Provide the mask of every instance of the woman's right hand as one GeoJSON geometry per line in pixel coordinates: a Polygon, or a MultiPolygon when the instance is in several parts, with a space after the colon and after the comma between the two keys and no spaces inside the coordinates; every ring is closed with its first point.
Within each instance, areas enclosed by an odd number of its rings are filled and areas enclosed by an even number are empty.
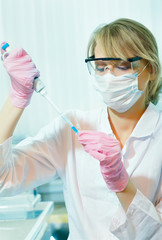
{"type": "MultiPolygon", "coordinates": [[[[18,108],[25,108],[30,102],[30,100],[34,90],[33,88],[33,84],[34,78],[38,77],[40,76],[39,72],[36,67],[31,58],[24,49],[20,48],[17,48],[12,51],[4,60],[3,64],[8,73],[10,77],[11,81],[10,99],[13,105],[18,108]]],[[[1,53],[3,54],[4,50],[2,50],[2,46],[4,45],[4,41],[1,45],[1,53]]]]}

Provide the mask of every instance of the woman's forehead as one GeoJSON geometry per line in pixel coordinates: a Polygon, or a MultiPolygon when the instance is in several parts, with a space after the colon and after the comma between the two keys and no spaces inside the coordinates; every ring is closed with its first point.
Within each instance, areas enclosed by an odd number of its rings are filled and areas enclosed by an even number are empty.
{"type": "Polygon", "coordinates": [[[125,48],[125,53],[124,55],[122,51],[122,54],[121,51],[117,50],[110,49],[110,50],[109,52],[109,49],[104,49],[106,48],[101,45],[102,44],[97,43],[94,49],[94,52],[95,58],[104,58],[108,57],[123,58],[130,58],[137,57],[129,51],[128,53],[125,48]],[[110,54],[108,53],[110,52],[110,54]]]}
{"type": "Polygon", "coordinates": [[[106,53],[104,52],[99,44],[96,44],[94,51],[95,57],[96,58],[103,58],[108,57],[106,53]]]}

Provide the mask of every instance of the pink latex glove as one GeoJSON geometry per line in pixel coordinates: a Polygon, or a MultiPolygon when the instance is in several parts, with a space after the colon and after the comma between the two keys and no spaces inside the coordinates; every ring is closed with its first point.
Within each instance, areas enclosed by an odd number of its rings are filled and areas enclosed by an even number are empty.
{"type": "MultiPolygon", "coordinates": [[[[20,48],[17,48],[12,51],[5,59],[3,63],[10,77],[11,81],[11,83],[10,98],[13,105],[19,108],[25,108],[30,102],[30,100],[34,90],[33,87],[33,82],[35,77],[39,77],[40,76],[39,72],[36,67],[31,58],[24,49],[20,48]]],[[[5,51],[1,48],[1,53],[2,55],[5,51]]],[[[2,48],[5,42],[4,41],[1,45],[2,48]]]]}
{"type": "Polygon", "coordinates": [[[101,172],[106,183],[110,190],[114,191],[115,192],[119,192],[123,191],[126,187],[128,183],[129,177],[127,172],[121,160],[121,150],[119,141],[114,138],[109,136],[105,133],[101,132],[93,131],[84,130],[86,131],[79,131],[78,138],[79,142],[83,145],[85,151],[89,153],[92,156],[100,161],[100,164],[101,172]]]}

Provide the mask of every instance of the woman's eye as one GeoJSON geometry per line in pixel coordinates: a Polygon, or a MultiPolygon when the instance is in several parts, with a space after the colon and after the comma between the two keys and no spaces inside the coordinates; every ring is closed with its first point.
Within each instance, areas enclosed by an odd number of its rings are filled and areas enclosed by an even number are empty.
{"type": "Polygon", "coordinates": [[[126,62],[125,62],[121,64],[116,66],[119,70],[129,70],[131,68],[131,64],[126,62]]]}
{"type": "Polygon", "coordinates": [[[118,66],[117,68],[120,70],[127,70],[131,68],[127,66],[126,66],[118,66]]]}
{"type": "Polygon", "coordinates": [[[96,71],[103,72],[105,68],[106,67],[100,66],[96,66],[96,71]]]}

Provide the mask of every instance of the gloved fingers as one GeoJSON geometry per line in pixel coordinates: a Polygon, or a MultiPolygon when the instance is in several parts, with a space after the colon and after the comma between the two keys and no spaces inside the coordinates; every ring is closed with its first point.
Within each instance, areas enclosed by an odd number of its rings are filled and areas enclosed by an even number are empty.
{"type": "Polygon", "coordinates": [[[18,58],[11,57],[11,54],[9,54],[9,55],[5,60],[3,64],[6,69],[8,72],[15,69],[21,69],[25,66],[27,65],[28,67],[28,65],[34,67],[36,67],[34,63],[32,61],[31,57],[29,55],[25,55],[18,58]]]}
{"type": "Polygon", "coordinates": [[[100,150],[107,156],[113,157],[114,155],[119,154],[121,155],[121,151],[120,142],[118,145],[114,146],[115,145],[110,145],[102,143],[102,144],[99,145],[101,146],[100,150]]]}
{"type": "Polygon", "coordinates": [[[110,136],[103,132],[101,132],[90,130],[81,130],[80,132],[79,130],[78,140],[83,144],[92,143],[101,142],[101,143],[106,145],[104,146],[112,147],[120,144],[119,141],[111,136],[110,136]]]}
{"type": "Polygon", "coordinates": [[[89,154],[96,159],[100,161],[103,161],[105,157],[103,154],[96,151],[90,150],[92,151],[88,151],[89,154]]]}
{"type": "Polygon", "coordinates": [[[99,151],[101,148],[101,144],[100,143],[96,143],[96,144],[91,143],[89,144],[83,144],[84,149],[87,151],[93,150],[94,151],[99,151]]]}
{"type": "Polygon", "coordinates": [[[22,91],[25,86],[25,89],[33,89],[33,85],[34,79],[35,78],[40,76],[39,71],[35,70],[31,70],[30,73],[26,72],[26,74],[24,70],[23,74],[22,76],[20,71],[19,73],[21,74],[19,75],[18,76],[16,72],[14,72],[11,74],[13,75],[9,74],[12,79],[15,79],[14,81],[12,80],[11,83],[13,87],[16,86],[18,87],[19,85],[21,89],[21,85],[23,88],[22,87],[22,91]]]}
{"type": "Polygon", "coordinates": [[[105,155],[106,158],[107,153],[108,155],[109,149],[103,146],[102,143],[89,143],[87,144],[82,144],[84,148],[84,150],[88,152],[93,151],[99,152],[101,154],[105,155]]]}
{"type": "Polygon", "coordinates": [[[10,58],[10,62],[8,61],[4,62],[4,65],[7,71],[11,78],[11,79],[15,79],[14,81],[18,82],[18,83],[26,88],[30,89],[33,88],[33,84],[34,78],[39,77],[40,75],[40,74],[34,63],[31,60],[30,56],[29,56],[25,55],[27,56],[21,58],[21,59],[16,60],[12,59],[12,62],[10,58]]]}
{"type": "Polygon", "coordinates": [[[97,151],[100,153],[104,154],[105,156],[106,158],[106,156],[113,159],[115,157],[117,157],[117,153],[121,158],[121,151],[120,146],[113,148],[115,147],[110,147],[106,145],[105,145],[101,142],[96,142],[98,143],[94,142],[97,140],[95,140],[92,142],[85,143],[84,141],[80,141],[80,142],[83,146],[86,151],[91,150],[89,149],[97,151]]]}
{"type": "Polygon", "coordinates": [[[102,137],[104,137],[106,134],[105,133],[92,130],[80,130],[79,133],[79,138],[82,139],[86,140],[87,138],[89,141],[93,141],[95,137],[96,140],[96,138],[99,139],[102,137]]]}
{"type": "Polygon", "coordinates": [[[25,92],[24,90],[24,86],[20,84],[20,83],[16,81],[12,81],[11,83],[13,91],[14,90],[16,95],[19,95],[20,93],[21,97],[25,97],[26,96],[34,91],[33,86],[33,82],[30,83],[30,81],[28,86],[26,85],[28,87],[25,87],[25,92]]]}
{"type": "Polygon", "coordinates": [[[96,138],[94,132],[93,134],[89,134],[89,131],[82,131],[80,130],[78,135],[78,139],[81,144],[96,143],[96,138]]]}
{"type": "MultiPolygon", "coordinates": [[[[12,50],[9,55],[4,61],[12,61],[14,59],[15,60],[20,59],[25,56],[27,55],[29,60],[29,56],[31,60],[31,58],[26,51],[22,48],[16,48],[12,50]]],[[[3,49],[1,50],[5,52],[3,49]]]]}

